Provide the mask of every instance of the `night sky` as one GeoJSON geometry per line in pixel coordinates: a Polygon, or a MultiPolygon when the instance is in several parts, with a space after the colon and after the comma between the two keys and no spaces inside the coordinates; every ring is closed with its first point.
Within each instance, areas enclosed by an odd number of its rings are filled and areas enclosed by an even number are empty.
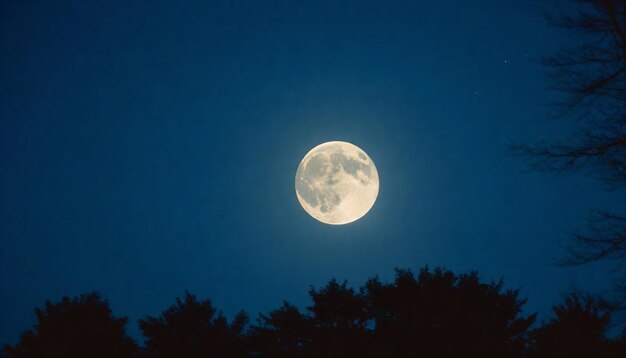
{"type": "Polygon", "coordinates": [[[34,308],[46,300],[98,290],[110,302],[115,314],[128,316],[130,335],[138,336],[137,318],[158,314],[187,290],[211,301],[229,316],[243,308],[252,315],[278,307],[285,299],[303,308],[309,303],[307,289],[336,277],[358,287],[369,277],[393,278],[394,268],[446,267],[458,273],[476,269],[484,280],[504,279],[507,288],[520,288],[528,312],[538,311],[543,319],[565,291],[573,286],[596,291],[609,285],[603,266],[565,268],[552,265],[568,233],[582,227],[589,208],[610,208],[612,193],[584,174],[529,173],[526,161],[512,155],[509,144],[567,137],[576,121],[547,119],[549,103],[556,99],[539,60],[570,40],[543,20],[541,11],[551,9],[544,1],[432,1],[322,1],[318,2],[266,1],[129,2],[91,1],[5,1],[0,12],[0,344],[16,342],[21,331],[35,324],[34,308]],[[344,226],[325,225],[308,216],[296,199],[293,180],[300,160],[314,146],[330,140],[350,141],[365,150],[376,164],[382,185],[374,208],[360,220],[344,226]]]}

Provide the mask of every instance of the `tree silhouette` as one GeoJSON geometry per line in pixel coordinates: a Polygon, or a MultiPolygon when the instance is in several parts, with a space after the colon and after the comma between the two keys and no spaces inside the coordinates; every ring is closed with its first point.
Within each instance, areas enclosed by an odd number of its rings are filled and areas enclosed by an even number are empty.
{"type": "Polygon", "coordinates": [[[302,314],[296,307],[285,301],[282,306],[266,315],[261,314],[258,320],[260,325],[250,327],[249,340],[252,352],[255,356],[262,357],[293,357],[295,358],[308,356],[305,352],[309,352],[313,339],[313,323],[310,317],[302,314]]]}
{"type": "Polygon", "coordinates": [[[225,317],[214,308],[209,300],[198,301],[195,296],[187,292],[183,300],[176,298],[176,304],[167,309],[158,317],[147,317],[139,321],[139,326],[145,337],[145,351],[149,357],[165,358],[184,357],[241,357],[246,355],[241,336],[247,322],[247,316],[243,312],[237,315],[230,324],[225,317]]]}
{"type": "Polygon", "coordinates": [[[112,314],[108,302],[100,297],[98,293],[91,293],[74,298],[63,297],[59,304],[46,301],[43,309],[36,308],[37,322],[33,329],[25,331],[22,335],[20,341],[14,346],[5,346],[4,351],[6,357],[15,358],[62,357],[66,358],[81,357],[136,357],[139,353],[138,347],[125,333],[126,317],[115,318],[112,314]]]}
{"type": "Polygon", "coordinates": [[[565,299],[563,303],[553,307],[556,317],[533,331],[531,335],[532,339],[531,356],[539,358],[544,357],[623,357],[626,351],[624,342],[609,340],[606,335],[610,319],[609,312],[603,310],[601,303],[593,299],[584,297],[576,293],[571,293],[565,299]]]}
{"type": "Polygon", "coordinates": [[[308,290],[312,303],[304,313],[287,302],[267,314],[260,314],[256,325],[248,327],[245,313],[237,314],[230,323],[208,300],[200,300],[188,293],[159,315],[138,320],[145,339],[145,347],[139,348],[124,332],[126,318],[113,318],[108,303],[94,293],[70,299],[66,297],[59,303],[46,302],[44,309],[37,309],[38,322],[33,329],[26,331],[16,346],[6,346],[1,357],[123,357],[186,357],[271,357],[275,358],[362,357],[618,357],[626,357],[626,334],[619,339],[610,339],[606,336],[610,314],[599,301],[576,294],[569,295],[563,303],[553,307],[557,317],[530,331],[536,314],[524,316],[521,312],[524,301],[516,290],[504,290],[502,281],[482,283],[476,273],[455,274],[447,270],[422,268],[416,276],[410,270],[397,270],[394,281],[386,284],[376,277],[370,279],[357,291],[333,279],[321,288],[308,290]]]}
{"type": "MultiPolygon", "coordinates": [[[[626,2],[622,0],[571,0],[572,7],[562,15],[547,17],[553,24],[566,30],[576,38],[576,46],[562,49],[555,55],[544,59],[555,88],[564,95],[564,100],[556,105],[556,117],[575,117],[580,125],[579,130],[560,142],[513,146],[515,151],[530,158],[533,169],[559,171],[574,169],[581,169],[602,180],[612,189],[621,191],[618,204],[626,204],[623,192],[626,187],[626,2]]],[[[626,257],[626,209],[620,211],[595,210],[590,214],[588,229],[574,234],[561,263],[567,264],[583,264],[599,260],[619,260],[618,268],[623,268],[626,257]]],[[[626,295],[626,285],[617,284],[623,291],[626,295]]],[[[626,275],[618,278],[626,284],[626,275]]]]}
{"type": "Polygon", "coordinates": [[[525,301],[518,298],[518,291],[502,291],[502,282],[486,284],[480,282],[476,273],[457,275],[442,269],[431,271],[424,267],[416,278],[409,270],[398,270],[394,283],[385,284],[376,278],[370,279],[358,293],[343,283],[332,280],[320,290],[311,289],[309,293],[313,301],[306,314],[299,313],[298,309],[287,303],[267,316],[261,315],[259,326],[252,327],[251,334],[255,353],[263,357],[384,357],[445,356],[501,356],[514,357],[523,355],[528,331],[534,320],[534,315],[523,317],[520,310],[525,301]]]}
{"type": "Polygon", "coordinates": [[[309,294],[313,301],[313,305],[307,307],[308,314],[303,314],[295,307],[285,302],[282,307],[271,312],[269,316],[261,315],[259,319],[260,325],[253,327],[250,338],[258,355],[265,357],[333,357],[366,356],[368,339],[371,333],[366,330],[367,314],[365,310],[365,299],[362,295],[357,293],[344,282],[340,284],[334,279],[318,291],[311,287],[309,294]]]}
{"type": "Polygon", "coordinates": [[[621,187],[626,187],[626,3],[622,0],[570,0],[571,9],[557,16],[546,16],[553,25],[569,31],[576,41],[575,47],[563,48],[553,56],[546,57],[543,61],[550,71],[550,75],[555,89],[564,94],[564,99],[557,104],[555,116],[579,116],[581,129],[565,142],[543,143],[532,146],[521,146],[522,153],[530,155],[536,168],[552,170],[579,169],[588,169],[608,182],[621,187]]]}
{"type": "Polygon", "coordinates": [[[314,304],[306,308],[312,315],[312,321],[314,325],[313,337],[313,343],[310,350],[313,356],[319,357],[323,356],[329,357],[365,356],[368,351],[366,345],[370,333],[365,329],[368,318],[365,308],[365,297],[347,286],[347,282],[339,283],[334,279],[318,291],[313,288],[310,289],[309,294],[314,304]]]}
{"type": "Polygon", "coordinates": [[[521,316],[521,309],[525,301],[518,297],[518,291],[502,291],[503,281],[488,284],[480,283],[477,273],[456,275],[449,271],[441,269],[430,270],[424,267],[416,278],[410,270],[397,270],[395,281],[389,284],[382,283],[376,278],[369,280],[365,288],[369,302],[369,310],[375,322],[375,350],[378,356],[390,355],[400,357],[429,356],[495,356],[518,357],[523,355],[527,331],[534,321],[535,315],[525,317],[521,316]]]}

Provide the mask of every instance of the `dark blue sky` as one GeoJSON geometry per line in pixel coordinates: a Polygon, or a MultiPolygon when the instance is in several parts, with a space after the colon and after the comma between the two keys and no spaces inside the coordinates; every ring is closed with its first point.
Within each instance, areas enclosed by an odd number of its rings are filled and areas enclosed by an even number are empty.
{"type": "Polygon", "coordinates": [[[575,285],[595,291],[609,282],[602,267],[563,268],[550,265],[567,233],[583,225],[588,209],[610,205],[612,194],[584,175],[527,173],[525,163],[506,148],[509,143],[563,137],[576,123],[546,119],[546,104],[554,99],[538,59],[562,45],[567,37],[544,23],[540,13],[548,5],[539,1],[360,1],[284,2],[255,1],[139,2],[79,1],[3,2],[0,14],[0,339],[11,343],[36,320],[32,309],[47,300],[99,289],[117,314],[130,316],[130,333],[137,335],[136,318],[159,313],[187,290],[210,299],[228,315],[243,308],[253,315],[279,306],[284,298],[302,307],[308,303],[307,289],[337,277],[358,286],[375,274],[391,279],[394,267],[444,266],[458,272],[476,269],[486,281],[503,277],[508,288],[520,288],[529,309],[545,317],[562,292],[575,285]],[[332,227],[315,221],[302,210],[294,193],[294,175],[300,160],[314,145],[331,140],[349,141],[364,149],[376,163],[382,184],[372,212],[353,224],[332,227]]]}

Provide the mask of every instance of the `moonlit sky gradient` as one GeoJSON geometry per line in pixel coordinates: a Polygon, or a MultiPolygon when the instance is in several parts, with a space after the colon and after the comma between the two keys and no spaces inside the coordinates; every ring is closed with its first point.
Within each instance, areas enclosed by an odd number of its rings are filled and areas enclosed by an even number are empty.
{"type": "Polygon", "coordinates": [[[284,299],[305,307],[309,285],[319,286],[335,276],[358,286],[374,274],[388,280],[396,267],[444,266],[458,272],[476,269],[485,280],[504,278],[507,288],[520,288],[528,309],[546,316],[562,291],[575,285],[592,290],[605,287],[608,281],[602,267],[563,268],[550,265],[568,231],[581,227],[589,208],[609,206],[612,194],[584,175],[527,173],[523,161],[510,155],[508,143],[564,137],[576,122],[547,120],[545,104],[555,99],[537,60],[568,40],[543,22],[540,11],[550,7],[543,1],[330,1],[310,2],[278,1],[122,1],[4,1],[0,6],[0,334],[1,344],[16,342],[20,332],[35,323],[33,308],[48,300],[98,289],[110,302],[116,314],[130,316],[129,332],[137,337],[136,320],[146,314],[157,315],[186,290],[210,299],[229,316],[242,308],[252,314],[278,307],[284,299]],[[361,145],[374,160],[384,182],[373,210],[353,225],[330,226],[311,219],[294,196],[294,174],[301,159],[314,145],[333,139],[361,145]]]}

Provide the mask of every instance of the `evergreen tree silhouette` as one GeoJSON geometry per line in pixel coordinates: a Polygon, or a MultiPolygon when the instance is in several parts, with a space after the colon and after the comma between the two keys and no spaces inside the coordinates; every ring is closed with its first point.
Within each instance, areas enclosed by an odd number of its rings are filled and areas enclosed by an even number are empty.
{"type": "Polygon", "coordinates": [[[261,314],[258,320],[260,324],[251,327],[248,338],[250,343],[252,354],[259,357],[291,357],[296,358],[308,356],[313,339],[313,332],[314,326],[311,317],[304,315],[294,306],[285,301],[280,308],[272,311],[267,315],[261,314]]]}
{"type": "Polygon", "coordinates": [[[309,292],[314,304],[306,308],[312,315],[312,320],[314,327],[312,339],[313,343],[310,347],[311,355],[318,357],[329,357],[364,356],[368,353],[367,346],[371,333],[366,328],[368,317],[365,308],[365,297],[347,286],[347,282],[339,283],[334,279],[318,291],[312,287],[309,292]]]}
{"type": "Polygon", "coordinates": [[[254,352],[263,357],[337,357],[366,356],[367,352],[366,346],[371,333],[366,328],[367,314],[365,310],[365,300],[363,296],[357,293],[344,282],[340,284],[334,279],[318,291],[311,287],[309,294],[314,304],[307,308],[308,314],[303,314],[295,307],[285,302],[282,307],[271,312],[269,316],[261,315],[259,320],[261,324],[251,329],[251,340],[255,348],[254,352]]]}
{"type": "Polygon", "coordinates": [[[459,274],[440,268],[432,270],[423,267],[416,276],[411,270],[397,270],[394,281],[386,283],[375,277],[370,279],[357,291],[334,279],[319,289],[312,288],[308,291],[313,303],[303,312],[287,302],[277,309],[259,316],[257,325],[247,328],[247,316],[242,311],[230,322],[207,300],[200,300],[188,293],[159,315],[139,320],[139,325],[145,338],[145,345],[142,350],[123,332],[127,319],[112,316],[108,303],[95,292],[75,298],[64,297],[59,303],[46,302],[43,309],[37,309],[38,324],[23,334],[17,345],[5,347],[1,357],[15,358],[32,357],[145,357],[166,358],[227,357],[319,358],[326,357],[517,357],[626,357],[626,333],[619,339],[606,338],[611,313],[599,301],[573,293],[567,296],[564,302],[553,307],[557,317],[530,331],[536,314],[525,316],[521,311],[524,301],[517,290],[504,290],[502,281],[487,283],[481,282],[477,273],[459,274]]]}
{"type": "Polygon", "coordinates": [[[538,357],[622,357],[626,357],[626,347],[623,342],[609,340],[606,335],[610,320],[610,315],[608,311],[604,311],[598,301],[590,298],[586,298],[577,293],[570,293],[562,303],[553,307],[556,317],[532,331],[531,357],[538,357]]]}
{"type": "Polygon", "coordinates": [[[395,281],[389,284],[382,283],[376,278],[370,279],[365,286],[369,307],[375,326],[374,337],[376,356],[412,357],[421,356],[451,357],[456,356],[481,356],[518,357],[523,356],[527,333],[535,318],[535,314],[525,317],[520,314],[525,300],[520,299],[516,290],[502,291],[503,281],[487,284],[481,283],[476,273],[456,275],[449,271],[437,269],[431,272],[428,268],[423,268],[416,278],[410,270],[397,270],[395,281]]]}
{"type": "Polygon", "coordinates": [[[457,275],[442,269],[431,271],[424,267],[416,278],[409,270],[398,270],[394,283],[383,283],[377,278],[371,279],[357,292],[347,286],[346,282],[339,284],[335,279],[319,290],[311,289],[309,293],[313,301],[306,314],[301,313],[297,308],[287,303],[267,316],[261,314],[258,326],[254,326],[250,332],[250,340],[255,355],[262,357],[425,357],[478,356],[521,357],[524,353],[529,328],[534,321],[536,315],[522,316],[521,309],[525,301],[518,297],[518,291],[502,290],[503,282],[486,284],[480,282],[477,273],[457,275]]]}
{"type": "Polygon", "coordinates": [[[89,293],[76,298],[63,297],[59,304],[46,301],[43,309],[36,308],[37,322],[33,329],[28,330],[23,333],[19,342],[14,346],[5,346],[4,351],[5,356],[11,358],[44,358],[61,357],[65,358],[94,357],[135,357],[139,356],[139,350],[135,343],[125,334],[126,317],[115,318],[112,314],[108,302],[100,297],[98,293],[89,293]]]}
{"type": "Polygon", "coordinates": [[[177,298],[175,304],[166,310],[158,317],[147,317],[139,321],[139,326],[145,337],[145,350],[148,357],[163,358],[186,357],[190,358],[199,357],[245,357],[245,348],[241,337],[247,323],[247,316],[243,312],[237,315],[230,324],[224,316],[215,309],[209,300],[198,301],[194,295],[187,292],[184,299],[177,298]]]}

